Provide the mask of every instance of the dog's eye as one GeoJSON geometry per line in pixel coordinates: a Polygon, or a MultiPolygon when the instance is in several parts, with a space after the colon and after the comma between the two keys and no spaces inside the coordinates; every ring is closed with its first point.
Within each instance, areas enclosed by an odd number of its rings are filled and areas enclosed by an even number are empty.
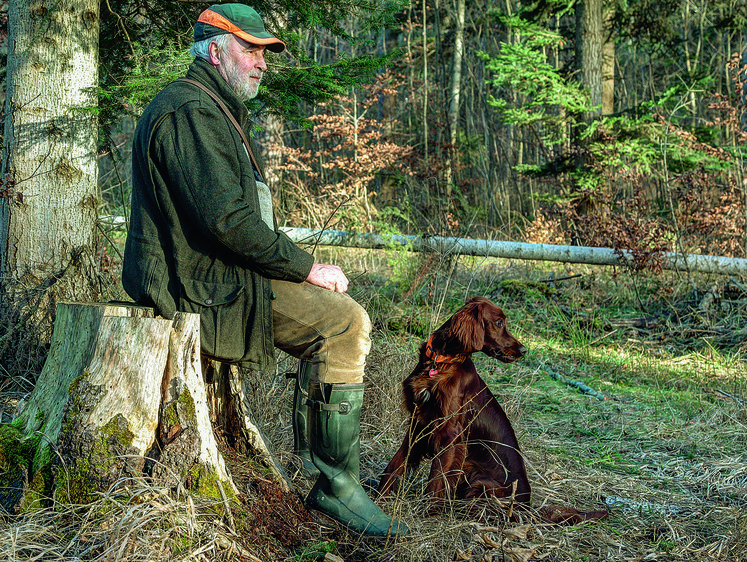
{"type": "Polygon", "coordinates": [[[501,320],[497,320],[495,323],[498,329],[499,327],[499,329],[503,328],[503,321],[501,320]]]}

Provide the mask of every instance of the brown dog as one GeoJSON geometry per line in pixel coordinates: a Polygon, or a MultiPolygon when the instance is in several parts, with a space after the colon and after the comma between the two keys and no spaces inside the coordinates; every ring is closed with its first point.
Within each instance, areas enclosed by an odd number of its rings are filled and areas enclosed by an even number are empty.
{"type": "Polygon", "coordinates": [[[379,493],[386,494],[397,488],[397,481],[406,470],[416,468],[424,458],[433,458],[426,492],[436,499],[453,498],[469,499],[485,496],[505,497],[514,494],[516,501],[529,505],[531,491],[524,463],[514,431],[508,417],[476,370],[470,355],[480,351],[503,362],[512,362],[524,355],[527,349],[507,330],[505,315],[501,309],[486,298],[476,297],[471,299],[445,323],[421,347],[418,365],[403,383],[404,403],[411,415],[410,428],[400,448],[385,470],[379,485],[379,493]]]}

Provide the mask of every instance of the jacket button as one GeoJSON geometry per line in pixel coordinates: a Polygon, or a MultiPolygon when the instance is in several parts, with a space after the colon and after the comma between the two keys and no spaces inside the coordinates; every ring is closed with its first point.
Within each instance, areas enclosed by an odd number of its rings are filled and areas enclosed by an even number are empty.
{"type": "Polygon", "coordinates": [[[207,305],[211,305],[213,303],[213,299],[209,298],[208,298],[203,302],[207,305]]]}

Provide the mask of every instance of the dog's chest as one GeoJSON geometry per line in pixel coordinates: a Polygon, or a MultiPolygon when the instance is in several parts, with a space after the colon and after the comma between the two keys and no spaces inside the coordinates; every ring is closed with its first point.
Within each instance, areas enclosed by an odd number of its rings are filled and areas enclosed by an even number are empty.
{"type": "Polygon", "coordinates": [[[426,399],[422,401],[420,409],[425,421],[434,421],[439,418],[445,418],[464,413],[462,406],[465,402],[465,382],[459,373],[445,372],[430,373],[426,372],[425,376],[420,377],[417,382],[416,395],[426,399]]]}

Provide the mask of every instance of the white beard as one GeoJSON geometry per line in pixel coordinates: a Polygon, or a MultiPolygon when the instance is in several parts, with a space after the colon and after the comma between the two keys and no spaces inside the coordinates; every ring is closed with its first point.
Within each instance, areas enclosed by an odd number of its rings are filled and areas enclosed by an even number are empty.
{"type": "MultiPolygon", "coordinates": [[[[257,95],[262,75],[261,72],[255,73],[249,73],[242,77],[237,67],[226,60],[222,60],[218,70],[228,84],[240,100],[244,102],[254,99],[257,95]],[[256,77],[260,79],[256,81],[249,78],[256,77]]],[[[223,58],[219,56],[219,59],[223,58]]]]}

